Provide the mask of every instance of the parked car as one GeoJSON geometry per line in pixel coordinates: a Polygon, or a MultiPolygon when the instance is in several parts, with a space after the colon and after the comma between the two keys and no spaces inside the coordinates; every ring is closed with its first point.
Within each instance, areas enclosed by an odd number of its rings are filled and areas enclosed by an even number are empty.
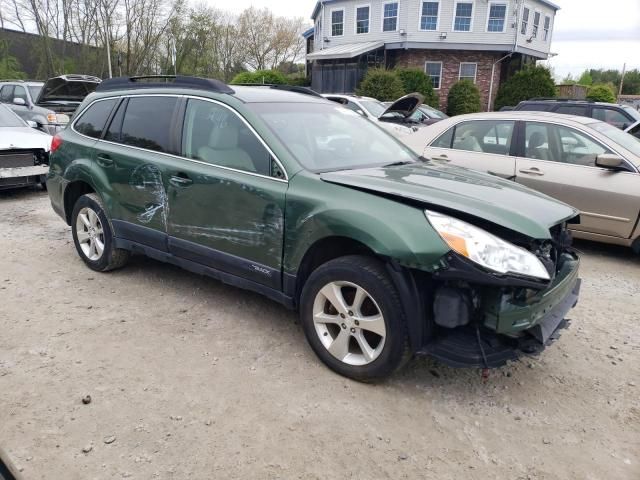
{"type": "Polygon", "coordinates": [[[637,122],[626,129],[625,132],[628,133],[637,138],[640,139],[640,121],[637,122]]]}
{"type": "Polygon", "coordinates": [[[419,121],[411,118],[421,104],[424,100],[423,96],[419,94],[409,94],[388,105],[386,105],[374,98],[353,95],[335,94],[323,94],[324,97],[331,101],[341,104],[347,108],[377,123],[383,128],[395,136],[399,137],[412,134],[417,130],[417,126],[421,124],[419,121]]]}
{"type": "Polygon", "coordinates": [[[490,173],[516,182],[552,196],[581,210],[581,223],[570,226],[575,237],[629,246],[640,254],[640,173],[640,141],[607,123],[584,117],[538,112],[501,112],[465,115],[445,120],[407,139],[406,143],[426,157],[490,173]]]}
{"type": "MultiPolygon", "coordinates": [[[[430,106],[425,104],[421,104],[413,114],[411,115],[410,119],[420,124],[426,125],[430,125],[444,119],[449,118],[446,114],[430,106]]],[[[386,107],[391,106],[394,102],[382,102],[386,107]]]]}
{"type": "Polygon", "coordinates": [[[534,99],[521,102],[512,110],[521,111],[540,111],[563,114],[582,116],[596,119],[610,124],[622,130],[626,129],[633,124],[640,121],[640,112],[628,105],[624,105],[581,100],[559,99],[534,99]]]}
{"type": "Polygon", "coordinates": [[[85,97],[94,90],[101,80],[96,77],[84,75],[65,75],[49,79],[45,82],[24,81],[20,80],[12,81],[0,81],[0,103],[6,104],[22,118],[27,121],[37,122],[38,128],[52,135],[63,129],[69,123],[69,118],[85,97]]]}
{"type": "Polygon", "coordinates": [[[124,266],[133,251],[260,293],[298,311],[306,337],[319,358],[337,373],[364,381],[388,376],[413,354],[429,355],[455,366],[496,367],[524,352],[540,351],[567,324],[562,320],[578,299],[580,282],[578,275],[579,260],[568,244],[567,222],[574,222],[578,212],[567,205],[507,181],[464,169],[425,161],[361,115],[315,96],[263,87],[229,86],[214,80],[179,77],[168,83],[139,78],[106,80],[85,101],[70,126],[54,138],[48,190],[53,208],[70,226],[78,254],[90,269],[103,272],[124,266]]]}
{"type": "Polygon", "coordinates": [[[45,186],[46,176],[48,171],[49,153],[52,137],[34,128],[35,124],[29,125],[6,106],[0,104],[0,189],[11,188],[39,184],[45,186]]]}

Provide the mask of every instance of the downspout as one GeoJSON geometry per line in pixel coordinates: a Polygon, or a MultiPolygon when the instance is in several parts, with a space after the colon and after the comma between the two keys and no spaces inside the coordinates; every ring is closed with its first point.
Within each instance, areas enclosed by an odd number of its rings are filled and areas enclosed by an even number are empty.
{"type": "Polygon", "coordinates": [[[492,64],[492,69],[491,74],[489,96],[487,110],[487,112],[491,112],[493,105],[493,97],[494,81],[495,71],[496,65],[500,63],[505,59],[511,57],[517,51],[520,25],[520,20],[522,11],[524,7],[524,0],[522,0],[521,4],[517,8],[517,13],[515,21],[515,31],[514,44],[511,52],[501,58],[492,64]]]}

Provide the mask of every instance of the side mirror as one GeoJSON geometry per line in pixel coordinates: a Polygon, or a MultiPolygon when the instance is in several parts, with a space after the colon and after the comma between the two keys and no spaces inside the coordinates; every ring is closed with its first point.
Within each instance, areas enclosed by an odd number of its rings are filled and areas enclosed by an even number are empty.
{"type": "Polygon", "coordinates": [[[37,129],[38,127],[38,126],[37,122],[31,120],[27,120],[26,122],[29,127],[37,129]]]}
{"type": "Polygon", "coordinates": [[[22,98],[17,97],[13,99],[13,104],[17,105],[24,106],[26,105],[26,101],[22,98]]]}
{"type": "Polygon", "coordinates": [[[595,164],[598,167],[610,169],[620,169],[623,167],[624,161],[621,157],[615,154],[602,154],[597,156],[595,164]]]}

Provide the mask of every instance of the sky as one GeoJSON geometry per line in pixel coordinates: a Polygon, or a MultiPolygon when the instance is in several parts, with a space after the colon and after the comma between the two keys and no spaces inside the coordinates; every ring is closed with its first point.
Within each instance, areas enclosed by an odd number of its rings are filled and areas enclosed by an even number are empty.
{"type": "MultiPolygon", "coordinates": [[[[556,17],[551,52],[558,54],[548,62],[559,79],[570,73],[575,77],[588,68],[621,69],[626,61],[628,69],[640,68],[640,0],[553,0],[561,8],[556,17]]],[[[205,0],[211,5],[237,13],[252,5],[259,8],[268,7],[278,15],[287,16],[300,16],[308,20],[315,5],[315,0],[205,0]]]]}

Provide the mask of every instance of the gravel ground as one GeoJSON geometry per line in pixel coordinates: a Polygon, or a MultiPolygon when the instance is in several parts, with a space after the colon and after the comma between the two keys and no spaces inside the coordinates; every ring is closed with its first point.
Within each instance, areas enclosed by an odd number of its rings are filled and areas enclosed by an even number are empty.
{"type": "Polygon", "coordinates": [[[573,324],[551,348],[535,359],[526,358],[496,371],[484,383],[477,370],[455,370],[424,358],[414,361],[383,385],[363,385],[337,376],[321,365],[307,346],[294,314],[267,299],[137,256],[125,269],[105,275],[88,271],[75,252],[69,227],[52,212],[46,194],[38,189],[0,193],[0,443],[27,479],[70,479],[155,478],[178,479],[246,478],[363,479],[401,478],[456,479],[640,479],[640,259],[625,249],[581,242],[584,281],[581,302],[572,314],[573,324]],[[81,403],[86,394],[93,400],[88,404],[81,403]]]}

